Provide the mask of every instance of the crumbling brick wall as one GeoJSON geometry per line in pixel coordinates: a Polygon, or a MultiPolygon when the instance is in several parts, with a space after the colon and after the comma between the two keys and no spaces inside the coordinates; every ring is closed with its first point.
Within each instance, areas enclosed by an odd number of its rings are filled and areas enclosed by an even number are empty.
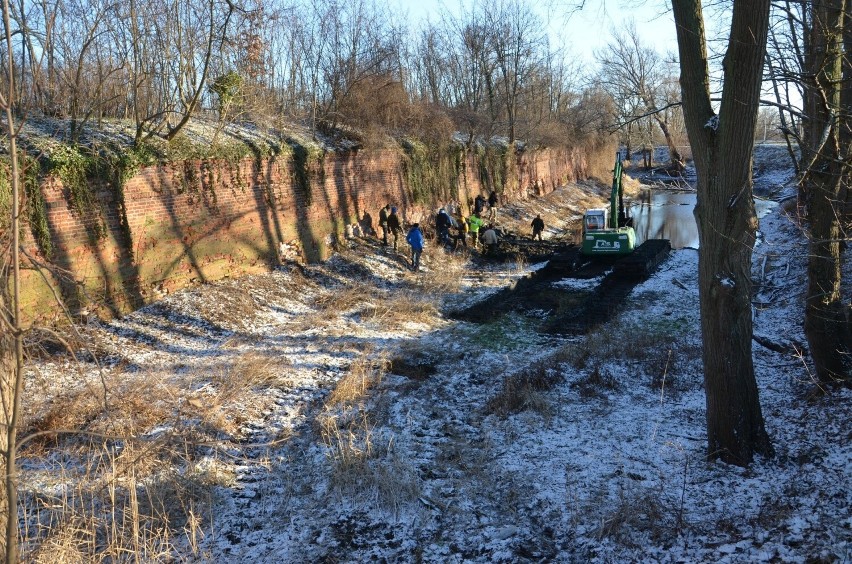
{"type": "MultiPolygon", "coordinates": [[[[291,157],[285,155],[261,159],[249,158],[239,162],[191,161],[145,168],[125,183],[122,195],[107,185],[96,188],[100,209],[82,214],[71,208],[67,192],[58,179],[49,179],[42,184],[54,253],[45,259],[59,269],[53,273],[28,271],[24,308],[33,317],[58,314],[49,284],[55,287],[73,311],[94,311],[103,315],[123,313],[189,284],[266,271],[277,265],[282,247],[310,262],[327,257],[347,224],[359,222],[365,230],[377,229],[378,212],[385,203],[395,204],[407,219],[417,219],[428,211],[413,201],[405,176],[402,152],[393,150],[330,152],[300,172],[291,157]]],[[[504,202],[544,194],[565,183],[588,176],[582,150],[546,149],[525,151],[516,155],[513,174],[504,184],[504,202]]],[[[463,177],[459,179],[458,199],[465,203],[484,189],[479,178],[475,154],[467,154],[463,177]]],[[[36,256],[39,250],[30,236],[27,247],[36,256]]]]}

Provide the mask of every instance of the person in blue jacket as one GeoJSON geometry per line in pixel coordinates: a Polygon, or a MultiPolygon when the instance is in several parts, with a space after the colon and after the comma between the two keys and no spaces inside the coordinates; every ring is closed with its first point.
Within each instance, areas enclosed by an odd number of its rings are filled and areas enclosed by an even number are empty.
{"type": "Polygon", "coordinates": [[[419,270],[420,258],[424,244],[424,237],[421,231],[418,223],[414,223],[410,229],[406,237],[406,241],[411,245],[412,261],[411,269],[415,271],[419,270]]]}

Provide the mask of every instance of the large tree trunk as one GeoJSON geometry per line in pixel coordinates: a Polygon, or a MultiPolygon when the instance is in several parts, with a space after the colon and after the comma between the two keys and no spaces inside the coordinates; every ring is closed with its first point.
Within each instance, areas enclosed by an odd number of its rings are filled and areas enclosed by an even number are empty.
{"type": "Polygon", "coordinates": [[[710,100],[709,77],[701,0],[673,0],[680,55],[681,83],[684,114],[698,177],[696,216],[699,232],[699,288],[707,417],[708,457],[746,466],[757,455],[772,456],[773,450],[764,426],[752,360],[751,271],[752,252],[757,224],[752,197],[752,167],[753,143],[768,25],[769,0],[748,2],[735,0],[729,44],[724,61],[724,83],[720,115],[715,117],[710,100]]]}
{"type": "Polygon", "coordinates": [[[844,0],[814,0],[807,63],[813,81],[806,83],[806,112],[805,133],[808,165],[803,178],[810,230],[808,270],[808,287],[805,311],[805,331],[818,380],[822,383],[850,382],[849,365],[849,336],[841,290],[841,246],[842,236],[841,221],[845,207],[840,199],[842,181],[848,174],[848,165],[843,164],[844,140],[848,148],[848,135],[843,134],[841,95],[843,59],[844,0]]]}

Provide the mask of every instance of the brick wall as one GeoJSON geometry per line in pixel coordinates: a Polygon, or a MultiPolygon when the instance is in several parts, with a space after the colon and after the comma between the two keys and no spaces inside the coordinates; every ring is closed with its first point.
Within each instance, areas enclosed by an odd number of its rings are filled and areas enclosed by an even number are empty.
{"type": "MultiPolygon", "coordinates": [[[[222,162],[196,161],[146,168],[126,183],[123,199],[107,186],[96,190],[102,213],[90,212],[84,216],[71,209],[67,192],[58,180],[50,179],[42,184],[54,248],[50,263],[68,275],[29,271],[25,283],[24,309],[33,317],[57,316],[51,284],[74,312],[85,308],[107,316],[129,311],[166,293],[193,283],[267,271],[278,264],[278,249],[282,241],[297,250],[305,260],[317,260],[329,256],[336,236],[343,233],[345,225],[356,221],[376,227],[379,209],[387,202],[397,205],[407,220],[418,221],[428,210],[414,203],[406,181],[401,150],[333,152],[309,166],[310,190],[303,187],[291,158],[247,159],[235,165],[222,162]]],[[[550,149],[518,153],[503,194],[506,201],[547,193],[559,185],[588,176],[586,155],[580,150],[550,149]]],[[[464,203],[488,189],[481,184],[476,154],[468,154],[455,198],[464,203]]],[[[30,236],[27,246],[31,253],[39,254],[30,236]]]]}

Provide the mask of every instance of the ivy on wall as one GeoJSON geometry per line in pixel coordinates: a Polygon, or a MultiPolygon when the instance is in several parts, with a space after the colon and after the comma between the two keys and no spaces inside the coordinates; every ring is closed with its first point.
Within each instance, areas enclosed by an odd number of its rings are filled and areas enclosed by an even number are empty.
{"type": "MultiPolygon", "coordinates": [[[[53,253],[52,240],[47,219],[46,203],[39,184],[39,163],[35,158],[27,156],[21,153],[18,158],[22,187],[25,195],[23,214],[27,218],[30,229],[36,243],[45,256],[51,257],[53,253]]],[[[9,227],[11,219],[12,198],[11,181],[11,164],[8,157],[3,157],[0,161],[0,228],[5,229],[9,227]]]]}
{"type": "Polygon", "coordinates": [[[61,181],[68,193],[70,206],[83,221],[93,238],[100,239],[106,235],[106,227],[102,216],[99,202],[88,179],[96,175],[100,164],[87,150],[76,145],[65,145],[57,144],[47,157],[46,168],[48,173],[57,176],[61,181]]]}
{"type": "Polygon", "coordinates": [[[318,175],[318,182],[323,185],[325,178],[325,169],[324,164],[325,152],[321,147],[311,144],[302,144],[291,140],[290,144],[294,185],[301,191],[306,206],[310,206],[313,200],[312,181],[312,176],[318,175]]]}
{"type": "Polygon", "coordinates": [[[481,184],[489,191],[495,191],[502,194],[505,191],[510,172],[509,169],[509,150],[508,146],[500,144],[476,145],[476,154],[479,165],[479,175],[481,184]]]}
{"type": "Polygon", "coordinates": [[[401,142],[404,154],[403,165],[405,176],[414,202],[421,205],[428,205],[439,202],[458,199],[459,178],[462,173],[464,165],[464,146],[456,144],[436,145],[428,146],[418,141],[408,139],[401,142]]]}

